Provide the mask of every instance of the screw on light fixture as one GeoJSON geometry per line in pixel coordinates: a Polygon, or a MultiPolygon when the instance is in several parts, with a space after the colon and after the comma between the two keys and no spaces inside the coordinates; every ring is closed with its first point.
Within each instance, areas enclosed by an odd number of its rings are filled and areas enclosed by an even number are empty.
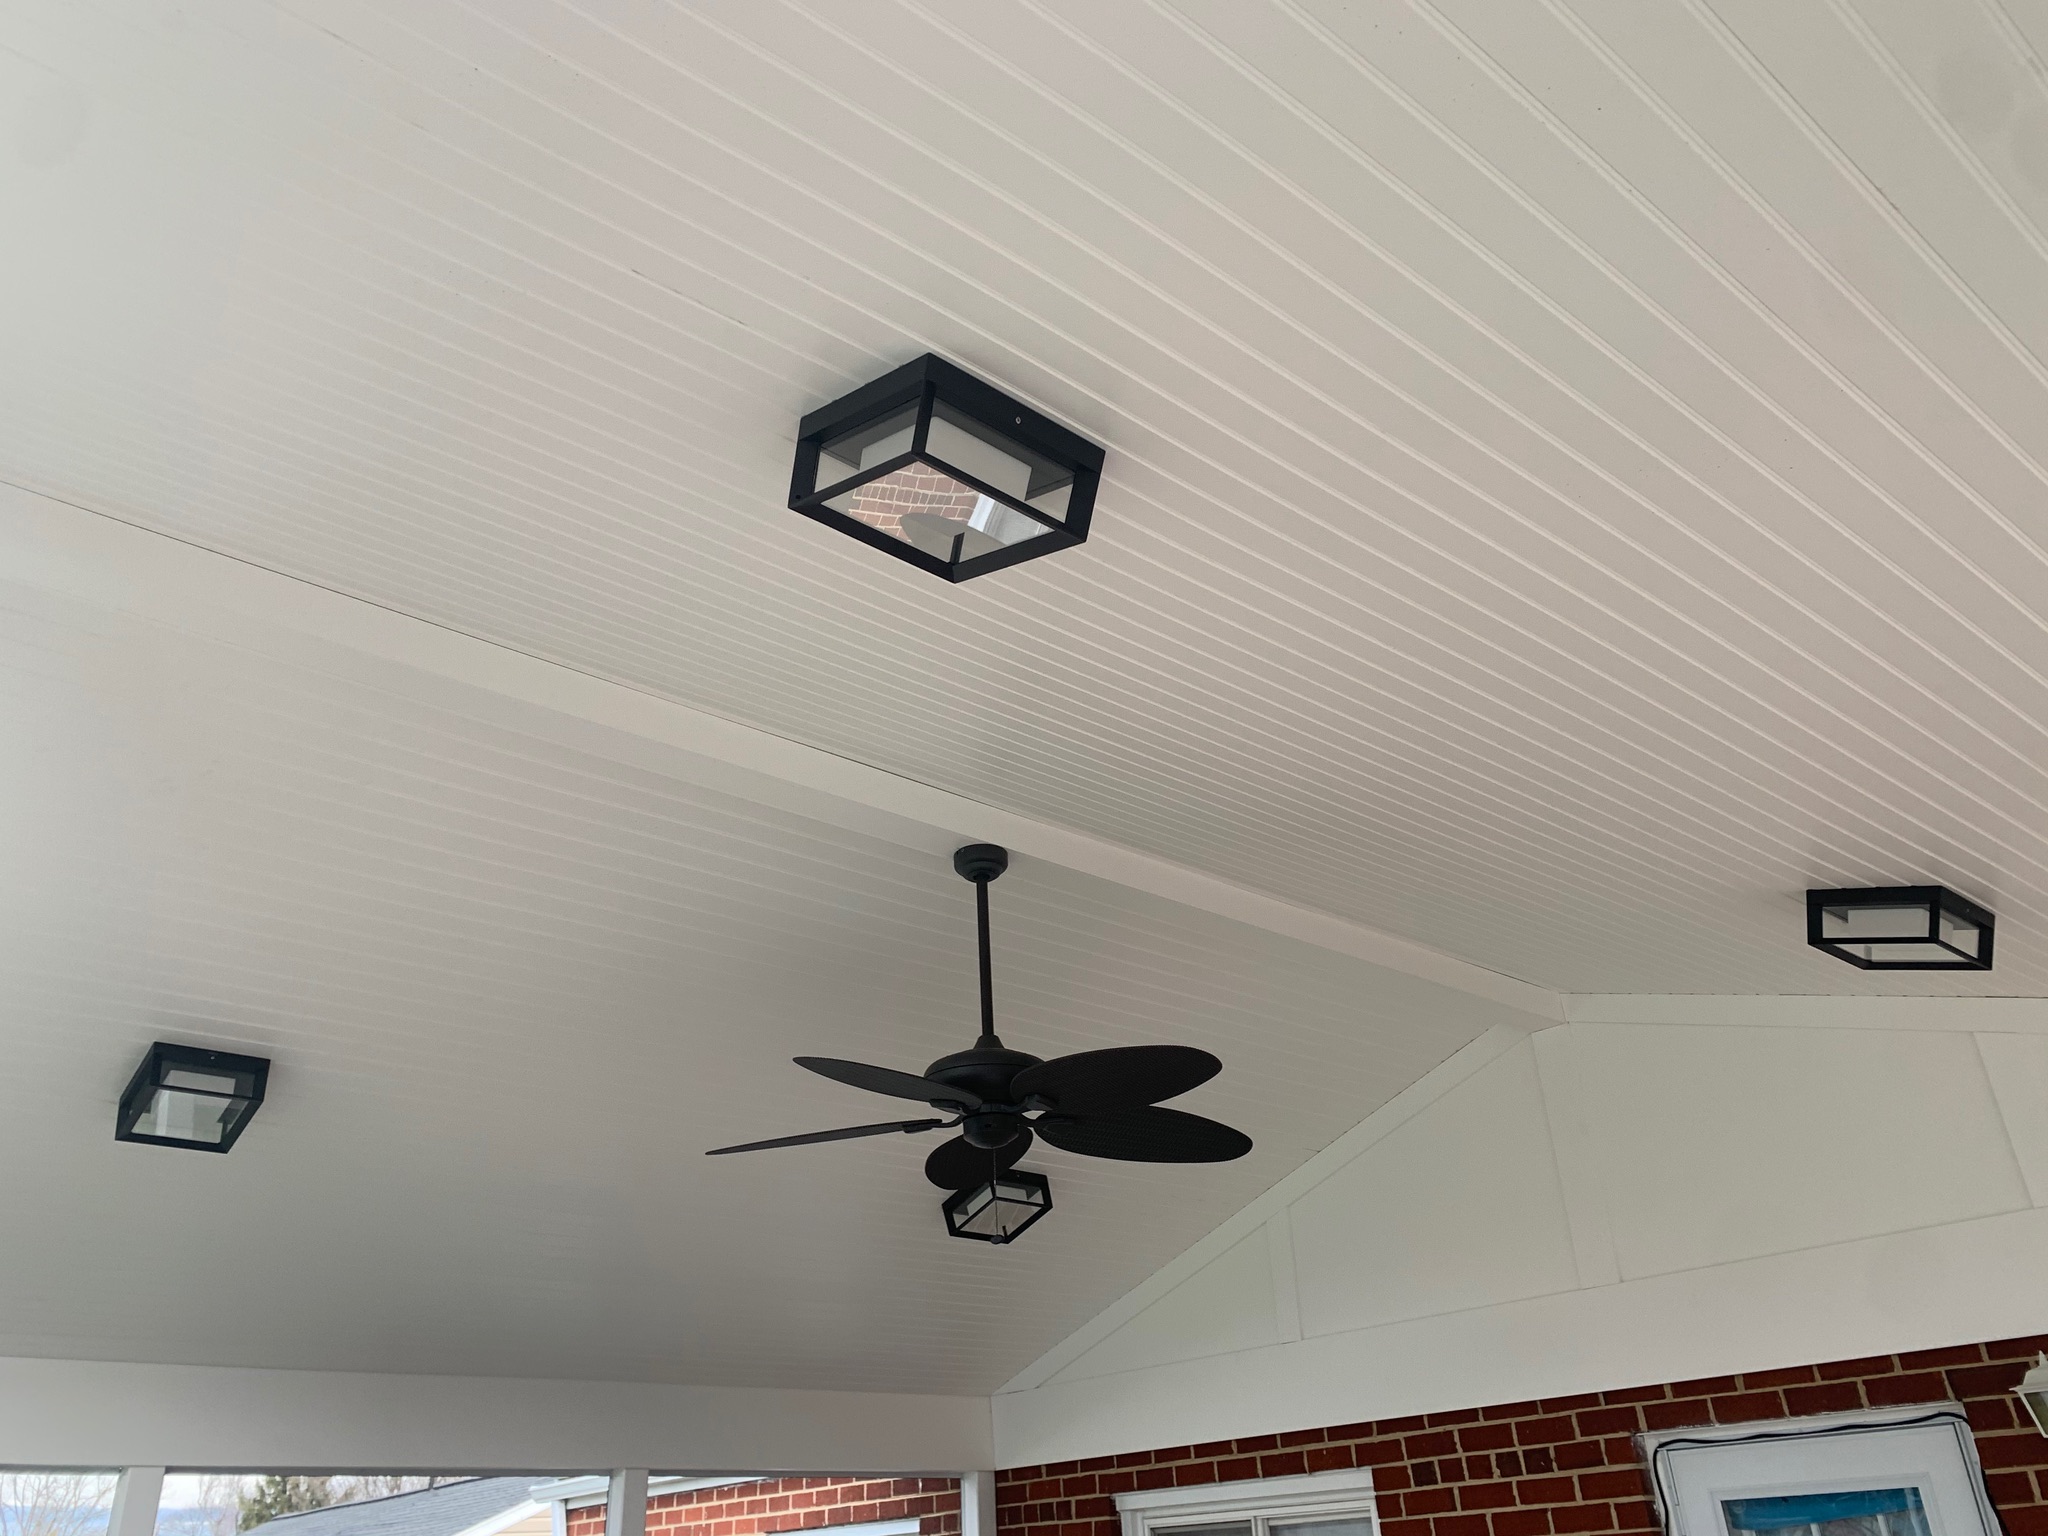
{"type": "Polygon", "coordinates": [[[115,1135],[116,1140],[224,1153],[233,1146],[264,1098],[270,1063],[267,1059],[163,1042],[153,1044],[120,1098],[115,1135]]]}
{"type": "Polygon", "coordinates": [[[1807,891],[1808,944],[1860,968],[1874,970],[1991,970],[1996,917],[1991,912],[1939,885],[1843,889],[1817,889],[1807,891]]]}
{"type": "Polygon", "coordinates": [[[1048,1178],[1034,1172],[1012,1168],[994,1172],[985,1182],[955,1192],[941,1204],[949,1236],[1003,1245],[1011,1241],[1049,1212],[1052,1206],[1048,1178]]]}
{"type": "Polygon", "coordinates": [[[948,581],[959,582],[1085,541],[1103,460],[1101,448],[933,354],[925,356],[806,415],[800,424],[789,498],[790,508],[948,581]]]}

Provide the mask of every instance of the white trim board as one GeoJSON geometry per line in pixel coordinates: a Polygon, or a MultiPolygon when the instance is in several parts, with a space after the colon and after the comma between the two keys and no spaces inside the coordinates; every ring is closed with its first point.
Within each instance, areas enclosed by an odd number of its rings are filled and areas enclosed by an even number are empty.
{"type": "Polygon", "coordinates": [[[706,1474],[887,1474],[953,1477],[959,1467],[995,1465],[988,1399],[977,1397],[161,1365],[0,1357],[0,1454],[15,1464],[55,1466],[283,1467],[307,1471],[358,1469],[487,1473],[678,1464],[706,1474]]]}
{"type": "Polygon", "coordinates": [[[2048,999],[2029,997],[1908,997],[1892,996],[1573,994],[1562,999],[1567,1022],[1644,1026],[1693,1025],[1745,1027],[1862,1029],[1945,1032],[2048,1034],[2048,999]]]}
{"type": "Polygon", "coordinates": [[[0,569],[6,580],[353,677],[395,665],[464,691],[453,707],[474,715],[495,704],[521,707],[518,728],[807,817],[942,855],[968,840],[998,842],[1024,858],[1036,858],[1504,1005],[1530,1017],[1532,1027],[1563,1020],[1560,994],[1362,925],[1093,835],[986,804],[602,678],[538,658],[0,482],[0,569]]]}

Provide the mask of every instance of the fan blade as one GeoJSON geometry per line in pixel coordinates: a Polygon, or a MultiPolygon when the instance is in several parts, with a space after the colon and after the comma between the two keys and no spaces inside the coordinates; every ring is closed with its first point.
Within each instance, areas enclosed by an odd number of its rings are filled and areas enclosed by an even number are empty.
{"type": "Polygon", "coordinates": [[[873,1124],[809,1133],[712,1149],[705,1155],[720,1155],[781,1147],[803,1145],[895,1133],[912,1133],[946,1127],[954,1122],[937,1119],[873,1124]]]}
{"type": "Polygon", "coordinates": [[[1207,1052],[1184,1046],[1156,1045],[1104,1049],[1063,1056],[1023,1070],[1012,1081],[1010,1093],[1019,1104],[1035,1094],[1054,1105],[1061,1114],[1087,1115],[1102,1111],[1149,1104],[1184,1093],[1215,1076],[1222,1069],[1219,1059],[1207,1052]]]}
{"type": "Polygon", "coordinates": [[[1252,1141],[1241,1132],[1213,1120],[1167,1108],[1146,1106],[1112,1110],[1068,1120],[1063,1116],[1043,1116],[1033,1123],[1038,1135],[1054,1147],[1083,1155],[1119,1160],[1166,1163],[1227,1161],[1243,1156],[1252,1149],[1252,1141]]]}
{"type": "Polygon", "coordinates": [[[978,1107],[981,1101],[976,1094],[929,1079],[881,1067],[836,1058],[794,1057],[796,1064],[833,1080],[872,1092],[927,1102],[957,1104],[970,1109],[978,1107]]]}
{"type": "Polygon", "coordinates": [[[930,1182],[942,1189],[955,1190],[969,1188],[1014,1165],[1029,1149],[1035,1139],[1027,1127],[1012,1141],[1000,1148],[991,1150],[974,1146],[963,1136],[954,1138],[935,1148],[926,1161],[925,1174],[930,1182]]]}

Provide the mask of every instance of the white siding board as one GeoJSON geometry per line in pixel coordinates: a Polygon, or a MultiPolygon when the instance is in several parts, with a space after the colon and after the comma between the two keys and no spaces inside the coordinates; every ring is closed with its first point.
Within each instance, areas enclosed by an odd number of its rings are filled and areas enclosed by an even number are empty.
{"type": "Polygon", "coordinates": [[[1297,1202],[1290,1210],[1303,1334],[1310,1337],[1570,1288],[1577,1284],[1569,1227],[1559,1192],[1532,1050],[1525,1044],[1506,1054],[1385,1137],[1297,1202]]]}
{"type": "Polygon", "coordinates": [[[1268,1233],[1262,1228],[1249,1235],[1051,1378],[1056,1381],[1084,1378],[1280,1342],[1268,1233]]]}
{"type": "Polygon", "coordinates": [[[2010,1211],[2028,1204],[1972,1042],[1966,1035],[1895,1032],[1577,1025],[1588,1119],[1596,1131],[1611,1196],[1609,1219],[1623,1275],[1633,1278],[2010,1211]]]}

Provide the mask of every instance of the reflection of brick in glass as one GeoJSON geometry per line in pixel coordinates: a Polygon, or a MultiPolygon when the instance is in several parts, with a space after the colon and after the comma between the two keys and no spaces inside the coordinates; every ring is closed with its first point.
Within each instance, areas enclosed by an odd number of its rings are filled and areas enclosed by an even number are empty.
{"type": "Polygon", "coordinates": [[[851,516],[898,538],[905,537],[900,523],[903,515],[922,512],[965,522],[972,515],[980,498],[977,492],[924,463],[915,462],[858,489],[849,510],[851,516]]]}

